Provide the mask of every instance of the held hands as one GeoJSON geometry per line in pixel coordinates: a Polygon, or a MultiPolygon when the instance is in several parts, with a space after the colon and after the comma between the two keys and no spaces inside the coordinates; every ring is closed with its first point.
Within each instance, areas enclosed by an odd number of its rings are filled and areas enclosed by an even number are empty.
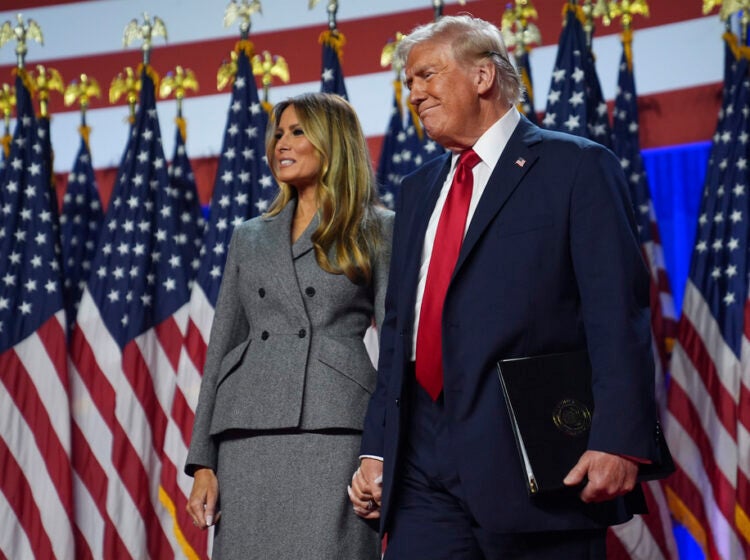
{"type": "Polygon", "coordinates": [[[575,486],[588,479],[580,495],[581,500],[586,503],[606,501],[630,492],[635,486],[638,469],[638,464],[634,461],[618,455],[596,451],[588,450],[582,456],[563,481],[567,486],[575,486]]]}
{"type": "Polygon", "coordinates": [[[351,486],[347,488],[350,499],[353,505],[354,512],[359,516],[365,519],[376,519],[380,517],[380,513],[383,465],[381,461],[369,458],[363,458],[357,471],[353,474],[351,486]]]}
{"type": "Polygon", "coordinates": [[[216,507],[219,493],[218,480],[214,472],[209,468],[199,468],[194,473],[194,480],[186,510],[193,520],[194,525],[202,530],[218,522],[222,512],[216,512],[216,507]]]}

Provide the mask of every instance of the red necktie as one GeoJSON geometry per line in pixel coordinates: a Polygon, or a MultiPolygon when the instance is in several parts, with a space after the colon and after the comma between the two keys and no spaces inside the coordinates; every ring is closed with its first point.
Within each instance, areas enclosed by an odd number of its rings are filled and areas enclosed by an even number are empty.
{"type": "Polygon", "coordinates": [[[472,168],[482,160],[471,148],[460,155],[451,186],[440,217],[433,246],[420,312],[416,346],[416,362],[415,367],[417,380],[434,400],[438,398],[443,386],[442,357],[442,315],[444,301],[453,271],[456,264],[463,239],[467,216],[473,188],[472,168]]]}

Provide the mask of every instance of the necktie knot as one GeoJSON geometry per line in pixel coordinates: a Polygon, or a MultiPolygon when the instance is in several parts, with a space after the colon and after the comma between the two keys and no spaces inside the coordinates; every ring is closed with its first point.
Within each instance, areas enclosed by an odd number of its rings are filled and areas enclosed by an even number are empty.
{"type": "Polygon", "coordinates": [[[457,167],[463,167],[469,170],[473,169],[481,160],[481,159],[476,153],[473,149],[468,149],[461,153],[458,160],[457,167]]]}

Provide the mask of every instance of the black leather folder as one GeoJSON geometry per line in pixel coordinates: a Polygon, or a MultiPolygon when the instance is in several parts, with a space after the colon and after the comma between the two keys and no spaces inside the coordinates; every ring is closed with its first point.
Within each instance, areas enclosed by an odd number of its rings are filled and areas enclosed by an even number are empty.
{"type": "MultiPolygon", "coordinates": [[[[586,450],[594,408],[591,380],[591,365],[586,351],[582,351],[503,360],[497,363],[498,372],[516,442],[528,492],[531,496],[574,491],[579,489],[566,487],[563,483],[564,478],[586,450]]],[[[661,458],[655,463],[640,466],[639,481],[663,478],[674,471],[674,465],[660,427],[657,421],[654,435],[661,458]]]]}
{"type": "Polygon", "coordinates": [[[591,370],[586,351],[503,360],[498,363],[498,371],[526,482],[529,495],[558,492],[567,488],[563,483],[564,478],[586,450],[593,411],[593,396],[591,390],[591,370]]]}

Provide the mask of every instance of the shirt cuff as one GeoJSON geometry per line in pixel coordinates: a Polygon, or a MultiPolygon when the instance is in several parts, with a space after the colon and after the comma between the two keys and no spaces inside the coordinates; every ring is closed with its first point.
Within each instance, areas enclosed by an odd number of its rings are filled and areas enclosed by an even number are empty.
{"type": "Polygon", "coordinates": [[[383,458],[379,456],[371,455],[360,455],[359,458],[360,461],[365,458],[377,460],[383,462],[383,458]]]}

